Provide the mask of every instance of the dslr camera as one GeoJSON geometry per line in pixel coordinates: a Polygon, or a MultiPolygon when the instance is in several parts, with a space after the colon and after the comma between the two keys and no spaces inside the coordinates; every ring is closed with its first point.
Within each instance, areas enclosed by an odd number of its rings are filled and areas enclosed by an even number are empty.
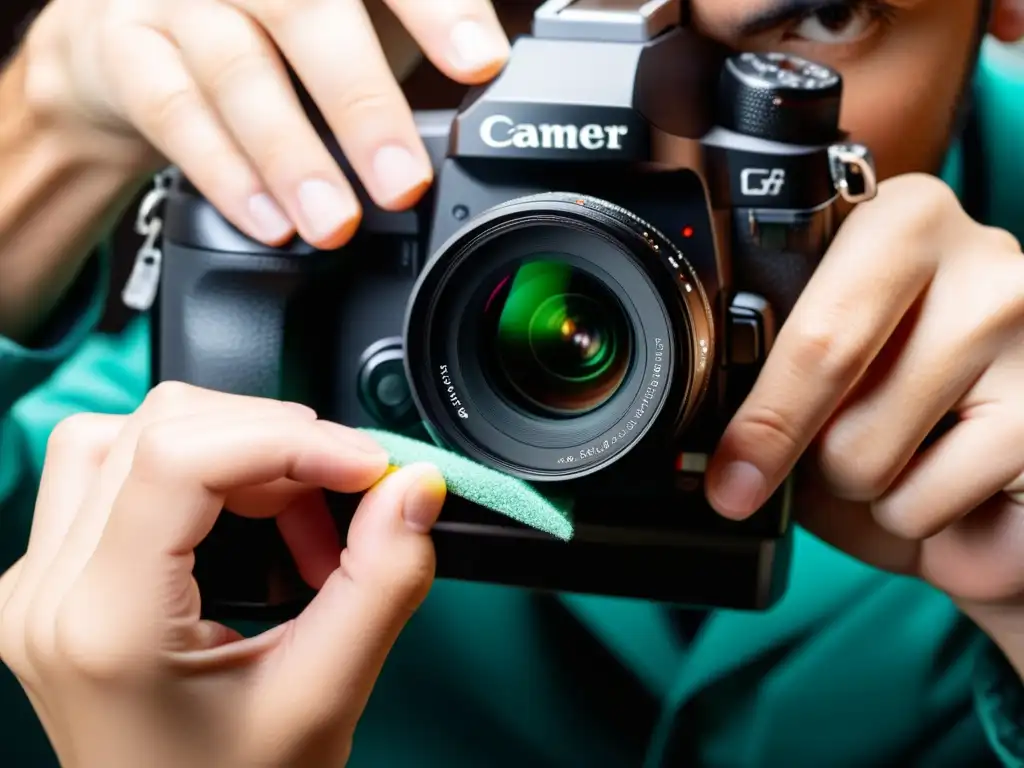
{"type": "MultiPolygon", "coordinates": [[[[327,419],[418,436],[553,494],[574,498],[575,537],[568,544],[452,496],[435,530],[439,577],[551,590],[634,597],[692,606],[764,609],[785,590],[790,547],[790,482],[748,521],[723,521],[705,502],[702,473],[723,429],[753,385],[775,335],[831,241],[842,209],[875,195],[875,175],[869,150],[849,142],[839,126],[842,81],[834,70],[789,54],[733,52],[695,32],[680,0],[550,0],[535,12],[532,34],[515,41],[508,66],[493,82],[471,91],[458,111],[417,113],[418,126],[435,165],[436,183],[414,210],[386,213],[363,196],[365,221],[354,239],[337,252],[320,252],[298,239],[283,247],[266,247],[236,231],[184,177],[173,183],[164,211],[162,276],[151,322],[154,379],[183,381],[218,391],[306,402],[327,419]]],[[[196,574],[209,615],[251,618],[294,615],[309,598],[272,523],[224,515],[197,553],[196,574]]],[[[342,536],[352,513],[351,498],[331,499],[342,536]]],[[[339,163],[349,168],[312,103],[307,105],[339,163]]]]}

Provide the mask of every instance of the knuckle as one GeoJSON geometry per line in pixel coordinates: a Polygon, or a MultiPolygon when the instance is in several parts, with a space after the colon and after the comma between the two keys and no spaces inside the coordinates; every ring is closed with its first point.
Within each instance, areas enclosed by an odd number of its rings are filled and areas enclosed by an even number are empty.
{"type": "Polygon", "coordinates": [[[985,225],[981,227],[987,239],[987,250],[999,253],[1007,253],[1016,259],[1021,256],[1022,248],[1020,240],[1010,232],[1004,229],[985,225]]]}
{"type": "Polygon", "coordinates": [[[236,0],[236,4],[241,6],[258,19],[263,24],[269,28],[276,28],[289,21],[302,6],[308,4],[294,0],[236,0]]]}
{"type": "Polygon", "coordinates": [[[59,55],[48,42],[43,43],[39,42],[39,36],[30,32],[25,41],[25,64],[22,85],[22,94],[26,102],[33,107],[34,113],[45,115],[60,113],[69,100],[70,85],[59,55]]]}
{"type": "Polygon", "coordinates": [[[857,346],[848,341],[850,334],[839,331],[831,321],[813,318],[801,320],[788,331],[792,338],[794,351],[792,363],[796,371],[805,375],[809,374],[824,378],[828,382],[839,382],[848,380],[858,372],[863,364],[863,354],[857,346]]]}
{"type": "Polygon", "coordinates": [[[6,665],[14,672],[24,678],[31,667],[28,651],[25,600],[17,594],[10,597],[0,610],[0,662],[6,665]]]}
{"type": "MultiPolygon", "coordinates": [[[[888,179],[879,184],[878,193],[875,200],[854,211],[850,218],[871,217],[881,211],[908,243],[936,243],[936,233],[948,231],[950,224],[966,220],[966,215],[955,192],[939,178],[924,173],[910,173],[888,179]]],[[[872,221],[872,227],[877,229],[877,222],[872,221]]]]}
{"type": "Polygon", "coordinates": [[[150,100],[143,108],[143,119],[150,124],[155,132],[160,135],[167,135],[179,130],[181,126],[187,124],[194,116],[203,112],[205,108],[198,93],[187,87],[183,87],[160,93],[157,97],[150,100]]]}
{"type": "Polygon", "coordinates": [[[253,150],[253,157],[260,172],[267,181],[272,184],[278,183],[287,188],[291,180],[311,176],[335,175],[337,170],[326,163],[310,160],[303,151],[309,145],[303,146],[293,135],[276,130],[267,132],[272,135],[265,136],[253,150]]]}
{"type": "Polygon", "coordinates": [[[1018,275],[1013,279],[1007,281],[1001,298],[998,303],[998,311],[1012,329],[1018,330],[1024,320],[1024,274],[1018,270],[1018,275]]]}
{"type": "Polygon", "coordinates": [[[891,484],[894,474],[892,461],[885,451],[880,450],[878,444],[869,440],[850,439],[829,431],[822,441],[818,458],[819,467],[826,481],[837,496],[850,501],[872,501],[882,496],[891,484]]]}
{"type": "Polygon", "coordinates": [[[51,432],[47,442],[46,455],[48,461],[57,460],[70,456],[79,456],[83,454],[91,454],[96,448],[99,438],[97,431],[98,422],[100,418],[95,414],[82,413],[69,416],[58,423],[51,432]]]}
{"type": "Polygon", "coordinates": [[[908,509],[894,510],[883,504],[872,505],[872,516],[880,527],[897,537],[909,541],[921,541],[938,533],[942,526],[927,516],[908,509]]]}
{"type": "Polygon", "coordinates": [[[140,409],[148,415],[159,417],[184,412],[195,397],[197,391],[195,387],[181,382],[173,381],[166,381],[158,384],[147,394],[140,409]]]}
{"type": "Polygon", "coordinates": [[[931,225],[938,217],[946,215],[951,211],[962,211],[962,207],[954,189],[937,177],[922,173],[910,173],[889,179],[880,185],[879,190],[887,203],[898,204],[901,215],[911,217],[912,222],[924,225],[931,225]]]}
{"type": "Polygon", "coordinates": [[[54,618],[51,612],[46,608],[37,607],[29,607],[24,616],[23,638],[25,658],[32,667],[39,670],[43,670],[51,668],[58,657],[55,633],[54,618]]]}
{"type": "Polygon", "coordinates": [[[121,642],[108,623],[101,620],[101,614],[93,610],[93,601],[76,598],[67,601],[58,614],[55,624],[55,653],[48,663],[52,665],[55,661],[77,676],[96,681],[111,681],[122,677],[133,665],[121,642]]]}
{"type": "Polygon", "coordinates": [[[140,432],[136,447],[132,464],[132,472],[141,478],[172,477],[183,475],[188,461],[188,454],[180,431],[172,421],[146,425],[140,432]]]}
{"type": "Polygon", "coordinates": [[[776,453],[792,454],[802,447],[803,441],[790,419],[778,409],[767,403],[749,403],[743,406],[742,414],[739,418],[748,437],[747,442],[771,447],[776,453]]]}
{"type": "Polygon", "coordinates": [[[7,628],[0,630],[0,664],[6,666],[17,676],[23,680],[27,680],[33,676],[33,667],[27,652],[27,644],[24,637],[7,628]]]}
{"type": "Polygon", "coordinates": [[[379,115],[383,113],[393,112],[395,108],[395,98],[384,88],[371,89],[363,87],[350,87],[342,92],[337,98],[337,108],[346,121],[350,121],[356,124],[370,115],[379,115]]]}
{"type": "Polygon", "coordinates": [[[399,613],[411,613],[416,610],[426,597],[432,585],[435,570],[433,560],[419,559],[416,563],[410,564],[393,575],[387,589],[387,595],[391,603],[399,613]]]}
{"type": "Polygon", "coordinates": [[[990,334],[1002,334],[1008,331],[1015,335],[1021,331],[1024,324],[1024,263],[1012,264],[1000,274],[992,273],[992,279],[978,287],[977,303],[973,309],[976,313],[974,326],[975,332],[972,336],[972,341],[984,343],[990,334]]]}
{"type": "Polygon", "coordinates": [[[204,85],[214,99],[221,100],[241,85],[245,86],[263,79],[267,69],[267,61],[262,52],[253,48],[241,46],[226,50],[211,69],[211,75],[204,85]]]}

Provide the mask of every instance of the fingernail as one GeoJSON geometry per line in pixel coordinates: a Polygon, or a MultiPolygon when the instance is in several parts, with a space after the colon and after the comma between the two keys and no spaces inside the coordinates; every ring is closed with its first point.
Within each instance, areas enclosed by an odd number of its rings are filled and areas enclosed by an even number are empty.
{"type": "Polygon", "coordinates": [[[437,520],[446,497],[447,490],[444,478],[434,466],[426,465],[411,465],[405,468],[405,472],[418,472],[418,477],[406,492],[403,503],[403,516],[407,525],[416,532],[423,533],[429,532],[437,520]]]}
{"type": "Polygon", "coordinates": [[[465,20],[455,25],[450,34],[450,40],[456,56],[455,65],[464,70],[473,71],[481,69],[501,61],[508,55],[508,41],[504,36],[473,20],[465,20]]]}
{"type": "Polygon", "coordinates": [[[320,421],[321,425],[333,433],[340,440],[348,446],[367,454],[377,457],[382,455],[386,456],[387,452],[380,444],[369,435],[359,430],[332,422],[326,421],[320,421]]]}
{"type": "Polygon", "coordinates": [[[737,515],[747,515],[753,513],[762,504],[767,493],[767,480],[757,467],[747,462],[737,461],[728,464],[724,467],[715,486],[714,498],[720,511],[737,515]]]}
{"type": "Polygon", "coordinates": [[[333,235],[358,215],[357,204],[352,198],[330,183],[319,179],[313,179],[302,182],[297,193],[305,222],[315,239],[325,239],[333,235]]]}
{"type": "Polygon", "coordinates": [[[391,145],[380,148],[374,159],[374,175],[377,182],[377,189],[379,200],[385,204],[396,203],[417,189],[429,183],[432,171],[423,163],[417,160],[410,151],[400,146],[391,145]]]}
{"type": "Polygon", "coordinates": [[[293,230],[293,225],[272,199],[268,195],[261,193],[252,196],[249,200],[248,207],[250,217],[257,230],[260,237],[268,241],[276,242],[290,236],[293,230]]]}

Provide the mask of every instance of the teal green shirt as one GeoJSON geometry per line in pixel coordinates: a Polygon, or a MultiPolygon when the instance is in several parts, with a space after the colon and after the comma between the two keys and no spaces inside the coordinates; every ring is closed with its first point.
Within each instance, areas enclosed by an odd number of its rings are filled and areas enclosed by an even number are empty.
{"type": "MultiPolygon", "coordinates": [[[[698,765],[728,768],[910,765],[931,767],[993,765],[1024,766],[1024,688],[988,642],[945,597],[921,582],[880,573],[797,531],[791,589],[776,608],[763,614],[715,612],[692,638],[677,627],[679,615],[664,606],[631,600],[535,593],[506,587],[440,581],[397,643],[358,730],[351,762],[355,768],[421,766],[512,768],[698,765]]],[[[47,436],[58,421],[80,410],[128,413],[144,398],[148,379],[148,336],[144,319],[116,338],[92,334],[100,306],[95,300],[58,344],[33,352],[0,339],[0,476],[0,565],[14,561],[25,544],[47,436]]],[[[978,75],[985,145],[994,167],[990,223],[1024,235],[1018,182],[1024,178],[1024,153],[1016,144],[1024,133],[1024,62],[988,45],[978,75]]],[[[0,765],[53,765],[45,739],[12,677],[1,678],[0,765]]],[[[954,165],[949,180],[958,186],[954,165]]]]}

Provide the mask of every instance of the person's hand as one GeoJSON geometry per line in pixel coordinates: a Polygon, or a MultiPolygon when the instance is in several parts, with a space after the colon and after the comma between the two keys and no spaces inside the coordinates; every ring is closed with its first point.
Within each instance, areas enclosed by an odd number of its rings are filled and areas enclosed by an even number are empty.
{"type": "Polygon", "coordinates": [[[811,447],[796,479],[804,487],[795,509],[801,523],[822,538],[877,567],[919,576],[953,596],[976,618],[988,607],[988,619],[1010,606],[1024,615],[1024,256],[1019,243],[1007,232],[979,225],[965,214],[952,191],[934,177],[912,175],[882,183],[877,199],[858,207],[846,221],[780,333],[759,380],[726,431],[708,468],[708,499],[725,517],[744,518],[758,508],[811,447]],[[956,422],[932,444],[927,439],[949,416],[956,422]]]}
{"type": "Polygon", "coordinates": [[[392,643],[431,585],[436,557],[429,534],[445,497],[444,480],[431,466],[412,466],[387,474],[387,454],[363,433],[319,420],[305,407],[209,392],[180,385],[160,385],[130,417],[79,415],[59,424],[50,441],[27,554],[0,579],[0,656],[22,682],[64,766],[71,768],[339,766],[345,763],[355,725],[392,643]],[[240,515],[275,516],[303,575],[321,589],[299,618],[246,641],[224,626],[200,620],[200,595],[192,575],[194,551],[225,506],[240,515]],[[349,494],[371,488],[360,503],[343,553],[323,497],[322,488],[349,494]]]}
{"type": "MultiPolygon", "coordinates": [[[[413,205],[433,178],[431,164],[381,43],[395,39],[394,24],[376,0],[282,0],[51,0],[33,25],[25,43],[26,93],[46,119],[71,126],[73,131],[125,138],[131,155],[150,145],[180,170],[238,229],[267,244],[280,244],[297,231],[307,242],[326,249],[345,243],[359,225],[360,208],[352,189],[302,109],[284,63],[288,63],[308,91],[376,205],[392,210],[413,205]],[[385,31],[377,38],[369,9],[385,31]]],[[[434,64],[445,74],[462,83],[478,83],[493,77],[504,64],[510,48],[489,0],[385,0],[434,64]]]]}

